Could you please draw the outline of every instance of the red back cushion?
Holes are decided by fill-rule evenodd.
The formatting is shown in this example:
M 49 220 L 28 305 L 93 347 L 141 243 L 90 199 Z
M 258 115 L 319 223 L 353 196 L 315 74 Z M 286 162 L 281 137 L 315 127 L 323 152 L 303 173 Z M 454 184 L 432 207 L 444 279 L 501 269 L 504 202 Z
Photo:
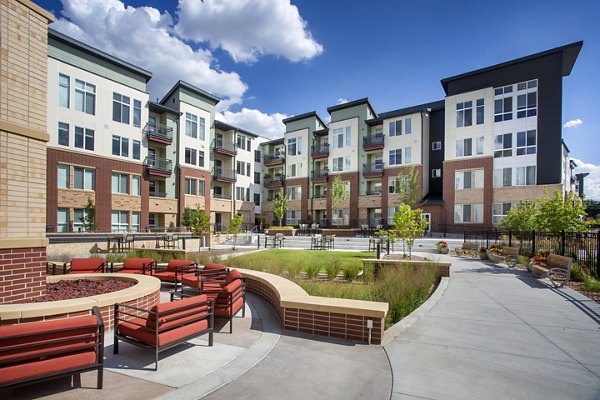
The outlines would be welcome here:
M 96 271 L 102 271 L 103 269 L 102 267 L 105 262 L 105 258 L 76 258 L 71 260 L 71 271 L 89 271 L 91 272 Z
M 166 303 L 160 303 L 154 306 L 150 311 L 158 313 L 158 317 L 150 313 L 146 325 L 148 328 L 155 329 L 159 328 L 162 331 L 168 330 L 183 325 L 181 324 L 189 323 L 200 320 L 208 315 L 209 309 L 209 304 L 202 304 L 207 302 L 207 295 L 200 295 Z
M 155 261 L 151 258 L 126 258 L 124 261 L 123 265 L 123 269 L 128 270 L 143 270 L 145 264 L 146 268 L 147 268 Z
M 229 271 L 226 277 L 226 284 L 228 284 L 238 279 L 242 279 L 243 277 L 241 273 L 235 269 L 233 269 Z
M 185 267 L 191 267 L 195 266 L 193 261 L 185 260 L 179 260 L 173 259 L 169 261 L 167 268 L 168 271 L 175 272 L 178 268 Z
M 207 263 L 204 267 L 205 270 L 211 270 L 226 269 L 226 266 L 224 265 L 213 263 Z

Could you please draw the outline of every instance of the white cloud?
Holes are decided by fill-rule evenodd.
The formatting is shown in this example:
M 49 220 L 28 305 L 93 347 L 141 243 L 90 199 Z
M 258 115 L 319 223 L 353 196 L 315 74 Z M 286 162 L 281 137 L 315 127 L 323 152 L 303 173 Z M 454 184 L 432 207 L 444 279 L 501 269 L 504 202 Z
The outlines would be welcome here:
M 178 8 L 178 22 L 175 28 L 181 37 L 200 43 L 208 41 L 213 48 L 220 47 L 229 53 L 236 62 L 255 62 L 260 55 L 268 54 L 283 57 L 294 62 L 310 59 L 324 52 L 322 45 L 315 41 L 307 28 L 307 24 L 300 15 L 296 6 L 292 5 L 289 0 L 180 0 Z
M 255 109 L 242 108 L 242 111 L 236 112 L 226 111 L 217 115 L 217 119 L 240 128 L 244 129 L 262 136 L 273 139 L 281 137 L 285 131 L 285 126 L 282 121 L 289 116 L 287 115 L 279 113 L 267 114 Z
M 194 50 L 174 34 L 172 16 L 167 12 L 162 13 L 153 7 L 139 7 L 125 6 L 120 0 L 62 0 L 63 8 L 62 15 L 67 18 L 59 18 L 52 27 L 68 35 L 153 73 L 153 77 L 148 84 L 151 98 L 161 97 L 180 79 L 216 94 L 223 99 L 219 109 L 226 109 L 232 104 L 241 103 L 247 86 L 237 73 L 222 71 L 212 66 L 213 58 L 211 51 L 202 49 Z
M 564 128 L 575 128 L 583 124 L 583 121 L 580 119 L 574 119 L 576 120 L 571 120 L 567 122 L 564 124 Z
M 584 190 L 587 199 L 598 200 L 600 201 L 600 166 L 589 163 L 585 163 L 584 161 L 574 158 L 571 159 L 577 164 L 577 168 L 575 168 L 574 173 L 584 173 L 586 172 L 590 174 L 584 178 Z
M 344 98 L 340 98 L 337 100 L 337 104 L 342 104 L 347 103 L 350 101 Z

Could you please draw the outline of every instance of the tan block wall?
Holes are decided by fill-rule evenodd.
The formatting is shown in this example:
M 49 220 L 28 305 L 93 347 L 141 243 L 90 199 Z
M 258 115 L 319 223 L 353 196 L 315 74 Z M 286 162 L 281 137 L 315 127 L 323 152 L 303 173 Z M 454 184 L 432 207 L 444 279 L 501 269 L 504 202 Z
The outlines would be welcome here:
M 112 210 L 122 210 L 141 211 L 141 196 L 134 196 L 122 194 L 118 194 L 112 193 Z
M 555 190 L 562 191 L 562 184 L 557 184 L 553 185 L 547 185 L 507 187 L 493 189 L 493 203 L 510 203 L 514 204 L 524 200 L 533 200 L 544 197 L 546 192 L 548 196 L 553 196 Z
M 90 198 L 95 203 L 95 191 L 76 190 L 62 189 L 58 189 L 58 208 L 84 208 Z
M 313 202 L 313 209 L 316 210 L 325 210 L 327 207 L 327 199 L 323 198 L 324 199 L 314 199 Z
M 232 201 L 230 200 L 224 200 L 211 198 L 210 207 L 211 212 L 216 212 L 231 213 L 232 207 Z
M 484 189 L 473 189 L 455 190 L 455 204 L 482 204 L 484 200 Z
M 360 216 L 361 210 L 359 209 L 376 208 L 381 208 L 382 200 L 381 196 L 359 196 L 358 202 L 359 212 L 359 219 L 363 218 Z
M 177 215 L 178 202 L 177 199 L 150 198 L 149 201 L 149 213 L 161 213 Z M 202 199 L 201 205 L 204 205 L 204 201 Z
M 206 199 L 204 196 L 197 196 L 185 195 L 185 205 L 186 209 L 188 207 L 195 210 L 199 205 L 200 209 L 205 209 Z

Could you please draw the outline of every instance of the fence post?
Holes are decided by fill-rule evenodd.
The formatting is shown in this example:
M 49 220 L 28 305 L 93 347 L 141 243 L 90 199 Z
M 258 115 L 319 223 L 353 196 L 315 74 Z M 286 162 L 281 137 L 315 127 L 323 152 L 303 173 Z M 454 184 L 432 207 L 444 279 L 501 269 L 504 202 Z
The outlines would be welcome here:
M 386 242 L 386 254 L 390 254 L 390 241 L 389 236 Z
M 535 255 L 536 250 L 536 239 L 535 230 L 533 230 L 532 233 L 531 242 L 532 240 L 532 250 L 531 248 L 532 255 Z
M 561 245 L 561 255 L 564 256 L 566 251 L 565 252 L 566 244 L 566 239 L 565 230 L 563 229 L 561 233 L 561 238 L 562 242 Z
M 381 244 L 379 243 L 377 243 L 376 248 L 376 259 L 380 260 L 381 250 Z
M 257 249 L 260 249 L 260 235 L 257 235 Z
M 512 247 L 512 230 L 509 230 L 509 244 L 508 242 L 509 247 Z

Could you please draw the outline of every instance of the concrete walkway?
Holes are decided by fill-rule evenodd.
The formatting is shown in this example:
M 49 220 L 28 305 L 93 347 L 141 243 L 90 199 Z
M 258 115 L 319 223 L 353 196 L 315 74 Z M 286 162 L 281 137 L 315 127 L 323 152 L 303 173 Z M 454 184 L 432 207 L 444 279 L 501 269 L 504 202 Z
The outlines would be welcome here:
M 445 291 L 434 306 L 384 347 L 389 357 L 394 377 L 392 399 L 431 399 L 435 400 L 470 399 L 579 399 L 600 399 L 600 305 L 570 289 L 557 289 L 532 278 L 529 273 L 478 261 L 439 255 L 440 260 L 452 262 L 451 277 Z

